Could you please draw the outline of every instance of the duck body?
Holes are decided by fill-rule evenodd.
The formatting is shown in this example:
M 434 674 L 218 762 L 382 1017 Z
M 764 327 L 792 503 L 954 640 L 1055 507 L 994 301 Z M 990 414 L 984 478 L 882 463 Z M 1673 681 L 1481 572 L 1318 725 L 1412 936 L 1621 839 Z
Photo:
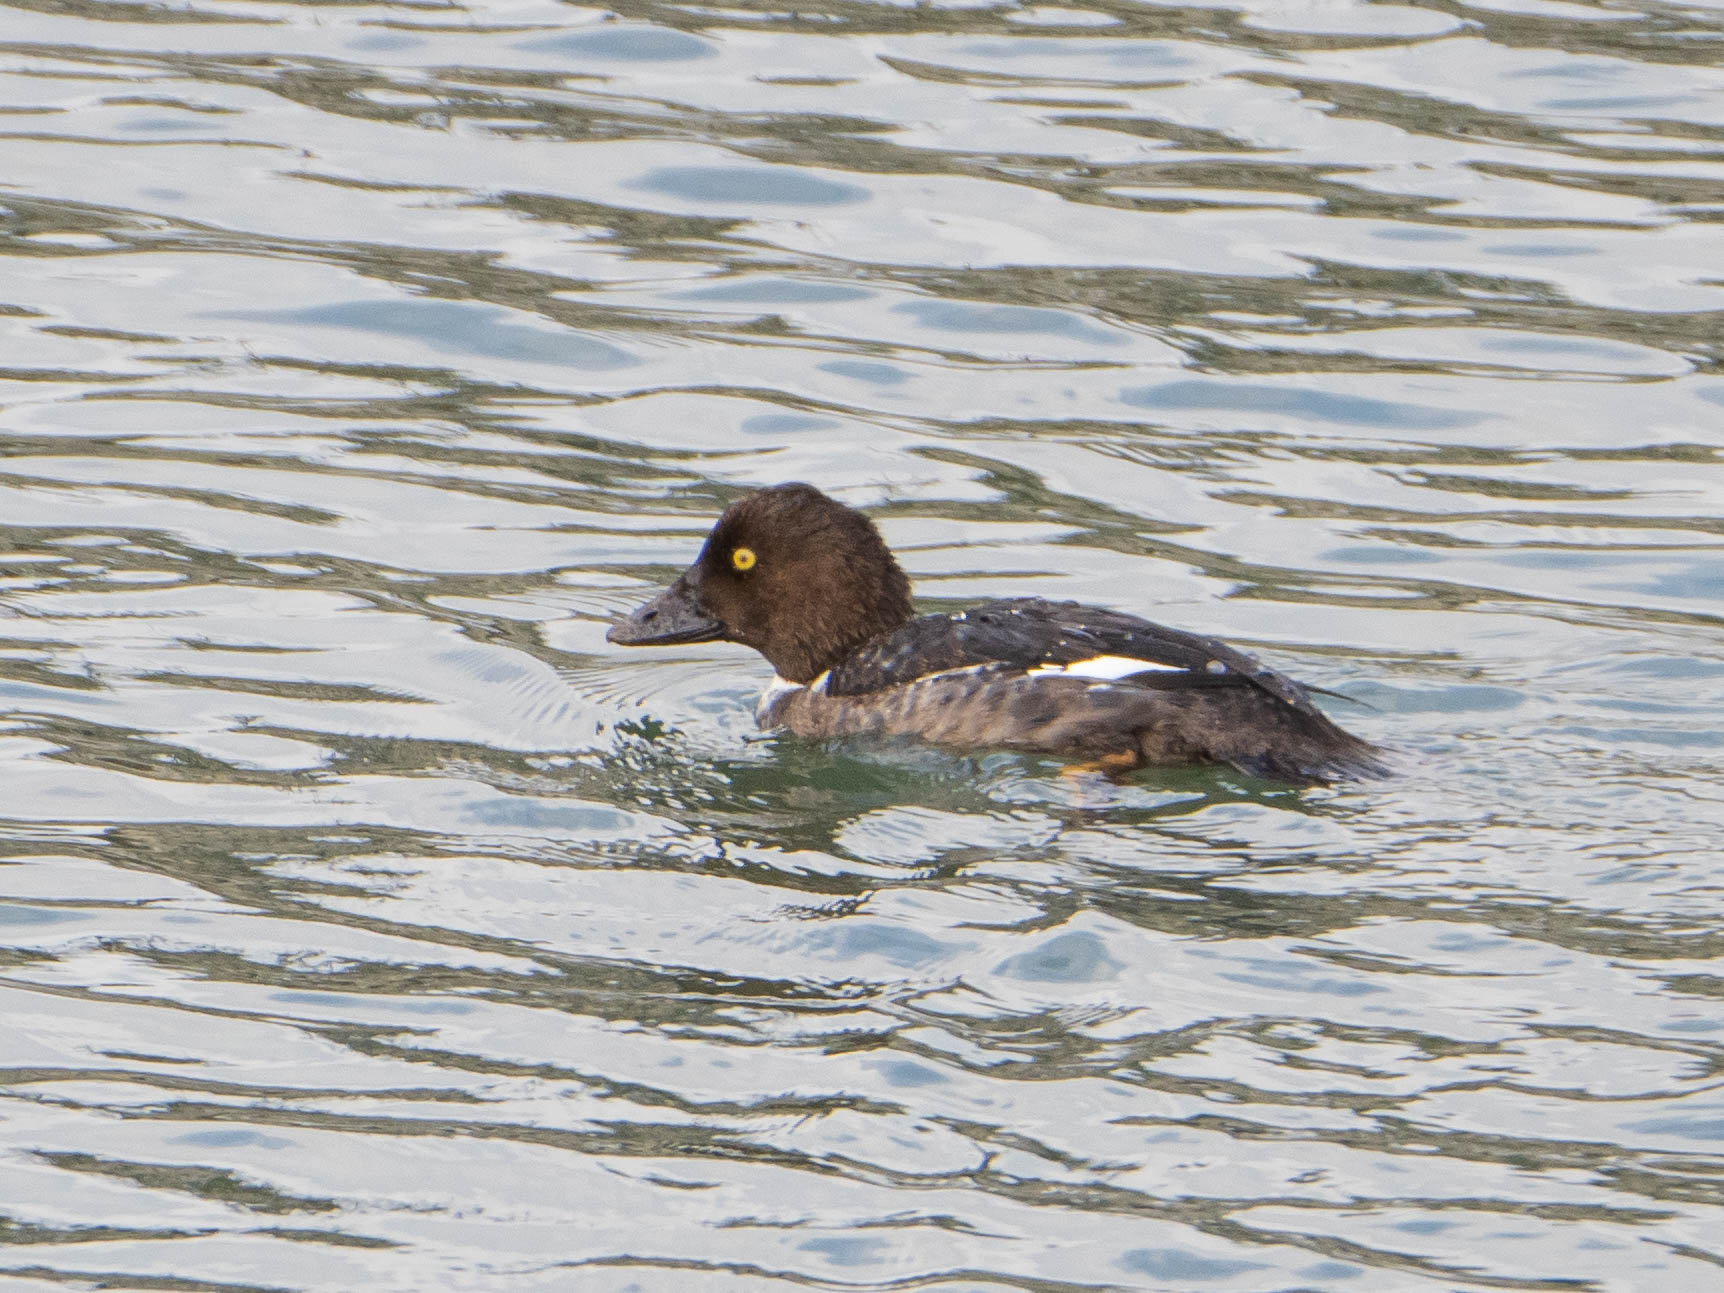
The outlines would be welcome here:
M 818 739 L 858 736 L 908 737 L 948 746 L 1005 748 L 1091 760 L 1115 772 L 1140 766 L 1226 762 L 1252 775 L 1302 784 L 1385 772 L 1377 749 L 1330 722 L 1299 684 L 1227 644 L 1103 608 L 1029 598 L 994 601 L 955 613 L 912 616 L 908 581 L 870 521 L 810 486 L 791 483 L 738 499 L 719 519 L 695 563 L 669 589 L 611 628 L 608 640 L 628 646 L 728 639 L 757 648 L 779 674 L 757 707 L 760 725 Z

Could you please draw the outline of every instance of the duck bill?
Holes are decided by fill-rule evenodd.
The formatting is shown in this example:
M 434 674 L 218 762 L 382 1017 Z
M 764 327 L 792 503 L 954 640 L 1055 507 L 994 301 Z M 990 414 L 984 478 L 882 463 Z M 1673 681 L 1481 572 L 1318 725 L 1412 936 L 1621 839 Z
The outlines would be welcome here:
M 691 581 L 684 575 L 665 591 L 610 628 L 607 633 L 607 642 L 623 645 L 660 645 L 718 640 L 724 636 L 723 625 L 705 610 Z

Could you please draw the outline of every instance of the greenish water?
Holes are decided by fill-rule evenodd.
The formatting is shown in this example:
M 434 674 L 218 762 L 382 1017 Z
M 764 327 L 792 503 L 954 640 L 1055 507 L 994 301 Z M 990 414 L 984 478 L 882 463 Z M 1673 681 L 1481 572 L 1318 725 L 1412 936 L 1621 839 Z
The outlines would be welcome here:
M 1714 4 L 1560 2 L 988 5 L 355 4 L 0 2 L 0 1288 L 246 1290 L 1077 1290 L 1682 1293 L 1724 1286 L 1724 240 L 1724 13 Z M 765 662 L 737 647 L 607 647 L 605 626 L 680 570 L 729 499 L 800 478 L 874 514 L 932 608 L 1027 592 L 1092 601 L 1231 639 L 1317 686 L 1346 726 L 1398 751 L 1395 780 L 1297 793 L 1210 769 L 1143 774 L 1106 789 L 1017 755 L 814 747 L 753 731 Z

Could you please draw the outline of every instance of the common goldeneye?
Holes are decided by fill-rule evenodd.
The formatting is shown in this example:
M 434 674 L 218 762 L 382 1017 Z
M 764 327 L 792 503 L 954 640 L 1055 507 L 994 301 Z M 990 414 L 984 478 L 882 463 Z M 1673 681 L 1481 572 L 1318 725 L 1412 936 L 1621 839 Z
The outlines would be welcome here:
M 726 640 L 756 648 L 778 674 L 758 705 L 759 725 L 818 739 L 864 734 L 914 737 L 943 745 L 1010 748 L 1080 758 L 1116 772 L 1139 766 L 1223 762 L 1256 776 L 1301 783 L 1385 772 L 1376 748 L 1338 728 L 1314 706 L 1304 687 L 1226 644 L 1103 608 L 1031 598 L 1003 599 L 953 613 L 914 616 L 908 580 L 869 518 L 803 483 L 753 491 L 721 515 L 692 566 L 668 589 L 608 630 L 608 641 L 629 646 Z

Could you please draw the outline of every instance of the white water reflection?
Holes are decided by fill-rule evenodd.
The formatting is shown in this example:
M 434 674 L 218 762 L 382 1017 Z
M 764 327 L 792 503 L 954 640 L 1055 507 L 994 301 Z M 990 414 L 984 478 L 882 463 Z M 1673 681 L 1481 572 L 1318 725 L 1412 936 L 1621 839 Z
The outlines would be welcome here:
M 0 3 L 0 1282 L 8 1287 L 694 1289 L 1697 1289 L 1717 1284 L 1721 1126 L 1719 502 L 1723 28 L 1707 6 L 1255 4 L 590 9 L 532 0 L 417 6 L 10 4 Z M 1399 750 L 1393 782 L 1300 794 L 1198 769 L 1087 789 L 1015 755 L 813 749 L 752 730 L 762 661 L 723 645 L 618 655 L 603 628 L 688 561 L 715 513 L 741 489 L 801 477 L 870 510 L 932 603 L 1032 592 L 1102 602 L 1243 642 L 1327 689 L 1348 725 Z

